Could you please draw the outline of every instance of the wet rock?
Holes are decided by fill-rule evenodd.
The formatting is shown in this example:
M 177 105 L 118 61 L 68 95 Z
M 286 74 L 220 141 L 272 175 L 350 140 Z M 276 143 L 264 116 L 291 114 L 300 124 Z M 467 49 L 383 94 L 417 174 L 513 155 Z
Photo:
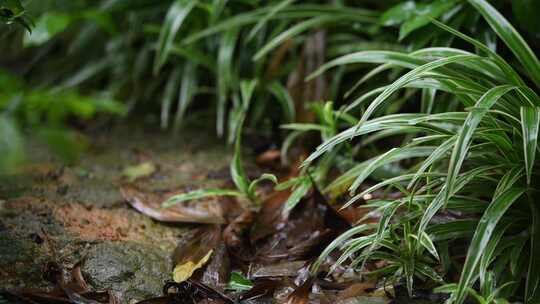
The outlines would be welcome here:
M 208 179 L 209 172 L 218 168 L 228 168 L 231 152 L 223 143 L 213 138 L 213 130 L 204 133 L 202 128 L 194 131 L 184 130 L 181 137 L 173 137 L 168 133 L 161 133 L 130 126 L 120 126 L 118 130 L 88 135 L 92 143 L 91 148 L 75 163 L 67 166 L 57 161 L 38 140 L 34 145 L 32 138 L 28 138 L 30 155 L 28 162 L 15 173 L 9 176 L 0 176 L 0 289 L 24 287 L 51 288 L 51 284 L 42 279 L 42 267 L 54 258 L 49 245 L 55 248 L 54 260 L 67 271 L 82 261 L 82 273 L 93 289 L 112 289 L 124 303 L 161 294 L 162 283 L 170 278 L 172 266 L 169 257 L 176 245 L 178 237 L 190 229 L 184 226 L 168 225 L 154 221 L 129 206 L 121 196 L 119 189 L 124 180 L 121 173 L 124 168 L 143 162 L 150 161 L 156 164 L 157 173 L 135 181 L 137 186 L 152 192 L 219 187 L 230 180 L 227 174 L 215 179 Z
M 81 270 L 83 275 L 90 285 L 97 290 L 112 290 L 124 304 L 134 300 L 140 300 L 150 297 L 159 295 L 166 280 L 170 279 L 171 261 L 166 252 L 160 249 L 146 245 L 128 242 L 104 242 L 91 247 L 87 253 L 86 257 Z
M 31 239 L 16 235 L 7 229 L 0 232 L 0 285 L 4 288 L 16 288 L 21 286 L 32 287 L 37 287 L 42 286 L 41 269 L 43 261 L 39 253 L 39 249 Z

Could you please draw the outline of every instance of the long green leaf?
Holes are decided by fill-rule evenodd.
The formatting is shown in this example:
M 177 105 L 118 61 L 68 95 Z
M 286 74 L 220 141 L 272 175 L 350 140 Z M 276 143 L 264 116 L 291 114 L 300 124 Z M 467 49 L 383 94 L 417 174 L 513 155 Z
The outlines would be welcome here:
M 161 123 L 161 129 L 167 129 L 169 125 L 169 117 L 171 110 L 172 102 L 176 95 L 181 75 L 181 68 L 177 66 L 170 74 L 163 95 L 161 105 L 161 117 L 160 115 Z
M 199 1 L 193 0 L 175 0 L 169 9 L 165 18 L 165 20 L 161 28 L 154 67 L 154 73 L 156 74 L 166 61 L 169 54 L 178 31 L 186 18 L 197 3 Z
M 527 177 L 527 184 L 530 184 L 536 153 L 537 148 L 538 134 L 540 122 L 540 108 L 521 107 L 520 111 L 521 117 L 521 122 L 523 138 L 523 146 L 524 154 L 525 166 Z
M 373 225 L 362 224 L 362 225 L 357 226 L 350 229 L 345 232 L 331 242 L 320 255 L 316 261 L 313 264 L 309 270 L 315 275 L 318 271 L 320 266 L 325 259 L 329 256 L 331 252 L 343 245 L 346 240 L 357 234 L 363 233 L 365 231 L 373 228 Z
M 253 39 L 258 32 L 280 11 L 284 9 L 288 6 L 294 3 L 297 0 L 284 0 L 279 3 L 278 4 L 273 6 L 271 10 L 262 18 L 256 24 L 249 33 L 246 39 L 246 41 Z
M 218 58 L 217 62 L 218 66 L 217 85 L 217 109 L 216 128 L 218 136 L 224 135 L 226 110 L 229 91 L 232 84 L 232 73 L 233 75 L 232 66 L 233 56 L 238 35 L 238 28 L 231 28 L 221 37 L 220 46 L 218 53 Z
M 178 132 L 182 123 L 185 113 L 193 98 L 197 85 L 197 75 L 196 71 L 197 67 L 193 62 L 187 62 L 184 66 L 182 75 L 182 79 L 180 85 L 180 90 L 178 98 L 177 107 L 174 122 L 174 131 Z
M 528 203 L 531 207 L 532 219 L 530 231 L 531 231 L 530 244 L 531 242 L 530 250 L 530 254 L 527 277 L 525 291 L 525 303 L 529 304 L 538 303 L 540 300 L 540 260 L 537 258 L 540 254 L 540 209 L 534 200 Z
M 467 257 L 463 268 L 461 277 L 457 289 L 452 296 L 455 301 L 454 303 L 460 304 L 464 302 L 467 290 L 472 282 L 474 275 L 485 249 L 489 242 L 498 222 L 507 210 L 525 191 L 524 189 L 514 187 L 507 190 L 494 200 L 486 210 L 480 220 L 468 250 Z
M 456 180 L 462 165 L 466 157 L 471 142 L 476 129 L 489 109 L 504 95 L 517 87 L 509 85 L 503 85 L 501 86 L 495 87 L 486 92 L 478 101 L 475 106 L 475 110 L 470 112 L 459 133 L 449 162 L 448 175 L 446 182 L 445 196 L 444 200 L 448 201 L 452 192 L 454 191 Z
M 326 16 L 322 16 L 313 18 L 299 23 L 293 26 L 287 30 L 283 32 L 274 38 L 265 45 L 253 56 L 253 60 L 257 61 L 281 44 L 288 39 L 308 30 L 322 25 L 331 22 L 336 22 L 335 16 Z
M 491 4 L 484 0 L 468 0 L 483 16 L 497 35 L 501 38 L 522 64 L 524 68 L 528 71 L 529 75 L 534 81 L 540 88 L 540 62 L 529 46 L 513 26 L 505 19 L 503 15 L 496 10 Z
M 385 89 L 369 106 L 364 113 L 359 123 L 359 126 L 366 122 L 385 100 L 391 96 L 395 92 L 411 81 L 421 77 L 425 73 L 452 63 L 458 63 L 462 64 L 469 60 L 478 59 L 479 57 L 475 55 L 455 55 L 430 62 L 424 65 L 417 67 L 401 77 Z
M 181 202 L 199 199 L 215 196 L 241 196 L 244 194 L 237 191 L 225 189 L 201 189 L 173 196 L 168 199 L 162 203 L 162 207 L 165 208 L 170 207 Z

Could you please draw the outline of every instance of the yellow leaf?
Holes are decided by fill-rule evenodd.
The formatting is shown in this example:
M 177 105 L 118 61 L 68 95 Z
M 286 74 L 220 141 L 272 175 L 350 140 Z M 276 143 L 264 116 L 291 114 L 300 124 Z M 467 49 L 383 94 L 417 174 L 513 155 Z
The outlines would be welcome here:
M 193 261 L 189 261 L 185 263 L 176 265 L 173 271 L 173 280 L 178 283 L 182 282 L 190 278 L 195 271 L 203 266 L 207 263 L 213 252 L 211 249 L 203 258 L 196 263 Z
M 128 167 L 123 170 L 122 175 L 122 176 L 127 178 L 130 182 L 132 182 L 139 178 L 146 177 L 151 175 L 156 171 L 156 167 L 153 163 L 149 162 L 146 162 L 133 166 Z

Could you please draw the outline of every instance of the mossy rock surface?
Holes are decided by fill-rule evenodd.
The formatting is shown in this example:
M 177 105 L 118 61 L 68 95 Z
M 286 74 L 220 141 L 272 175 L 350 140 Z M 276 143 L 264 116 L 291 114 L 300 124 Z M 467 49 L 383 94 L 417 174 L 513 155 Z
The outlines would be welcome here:
M 108 132 L 98 132 L 86 135 L 91 143 L 89 151 L 76 163 L 68 165 L 61 163 L 40 144 L 30 142 L 32 154 L 27 162 L 16 174 L 0 177 L 0 289 L 14 289 L 30 287 L 51 288 L 51 284 L 42 278 L 43 268 L 53 258 L 52 249 L 57 262 L 67 271 L 79 264 L 88 284 L 95 290 L 112 290 L 124 304 L 161 294 L 164 281 L 171 278 L 172 267 L 170 258 L 179 238 L 192 226 L 163 224 L 153 220 L 130 207 L 123 199 L 119 187 L 127 181 L 122 173 L 126 168 L 150 161 L 156 168 L 155 173 L 133 181 L 134 185 L 146 191 L 158 192 L 230 185 L 228 170 L 231 152 L 223 142 L 216 139 L 211 130 L 183 131 L 182 136 L 174 137 L 170 134 L 146 130 L 136 126 L 123 126 Z M 50 245 L 44 238 L 50 239 Z
M 128 242 L 104 242 L 91 247 L 85 255 L 84 261 L 81 268 L 83 276 L 92 287 L 97 290 L 112 290 L 117 295 L 124 298 L 141 300 L 153 296 L 158 296 L 161 292 L 164 282 L 170 278 L 171 263 L 168 252 L 152 246 L 143 244 Z

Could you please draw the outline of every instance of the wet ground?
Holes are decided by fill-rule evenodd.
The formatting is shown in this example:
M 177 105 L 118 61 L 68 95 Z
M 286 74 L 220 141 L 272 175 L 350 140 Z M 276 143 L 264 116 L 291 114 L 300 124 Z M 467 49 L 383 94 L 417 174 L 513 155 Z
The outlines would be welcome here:
M 153 192 L 183 190 L 205 187 L 217 187 L 229 183 L 228 167 L 231 153 L 223 143 L 215 139 L 212 131 L 186 130 L 179 136 L 175 137 L 160 132 L 144 131 L 135 127 L 119 127 L 111 131 L 90 136 L 91 145 L 88 152 L 74 165 L 64 165 L 52 157 L 45 147 L 35 142 L 30 149 L 29 161 L 15 175 L 0 177 L 0 288 L 51 287 L 42 277 L 44 266 L 53 258 L 68 270 L 79 265 L 84 278 L 94 290 L 112 290 L 123 303 L 129 303 L 160 294 L 164 281 L 171 278 L 171 253 L 175 247 L 178 239 L 191 226 L 161 224 L 136 211 L 126 203 L 119 190 L 121 185 L 128 182 L 142 189 Z
M 186 256 L 193 254 L 184 239 L 204 227 L 211 229 L 211 225 L 177 224 L 159 222 L 131 207 L 125 198 L 157 203 L 172 192 L 184 192 L 201 188 L 234 187 L 228 173 L 232 152 L 222 141 L 216 139 L 212 130 L 185 130 L 177 137 L 135 126 L 120 126 L 108 131 L 88 134 L 89 148 L 79 161 L 71 165 L 65 165 L 48 152 L 45 146 L 30 140 L 28 162 L 13 175 L 0 177 L 0 289 L 19 290 L 27 288 L 50 289 L 56 285 L 43 275 L 48 274 L 51 261 L 58 264 L 68 281 L 85 282 L 91 291 L 109 291 L 122 303 L 132 303 L 162 295 L 164 283 L 172 279 L 173 253 L 184 248 Z M 312 236 L 321 235 L 328 219 L 343 221 L 322 198 L 312 193 L 305 198 L 296 215 L 292 214 L 287 222 L 268 222 L 279 209 L 288 196 L 284 192 L 269 196 L 255 220 L 243 221 L 241 214 L 230 223 L 222 234 L 228 248 L 254 249 L 262 256 L 294 255 L 297 245 L 311 246 Z M 279 267 L 278 281 L 273 281 L 271 289 L 279 287 L 273 294 L 241 303 L 278 303 L 280 296 L 288 303 L 305 303 L 314 296 L 316 303 L 323 303 L 316 282 L 311 289 L 304 288 L 309 280 L 297 284 L 296 279 L 303 278 L 306 261 L 296 258 L 258 266 L 267 270 Z M 416 301 L 409 299 L 401 286 L 394 290 L 394 302 L 388 297 L 386 288 L 381 288 L 377 281 L 363 282 L 354 280 L 344 285 L 340 293 L 329 293 L 336 304 L 363 303 L 441 303 L 441 300 L 425 300 L 433 297 L 430 292 Z M 229 276 L 230 272 L 226 247 L 221 242 L 201 278 L 221 290 L 222 284 L 212 284 L 217 278 L 210 274 Z M 258 248 L 244 247 L 243 238 L 234 239 L 249 226 L 267 223 L 272 232 Z M 244 160 L 248 175 L 259 176 L 262 171 L 254 166 L 255 158 L 244 152 Z M 252 290 L 264 287 L 266 275 L 257 281 L 258 270 L 250 264 L 247 271 L 256 281 Z M 225 205 L 223 200 L 212 198 L 191 206 Z M 231 253 L 241 256 L 247 253 L 239 249 Z

